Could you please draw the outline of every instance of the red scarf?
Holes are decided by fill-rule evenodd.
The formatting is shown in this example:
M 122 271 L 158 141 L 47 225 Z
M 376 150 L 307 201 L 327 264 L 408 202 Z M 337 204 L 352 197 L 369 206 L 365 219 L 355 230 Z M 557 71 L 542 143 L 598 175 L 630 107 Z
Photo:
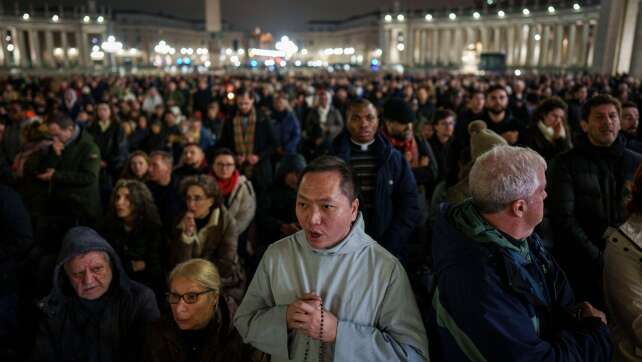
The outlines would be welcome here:
M 217 179 L 218 186 L 222 197 L 227 198 L 231 193 L 234 189 L 238 181 L 240 174 L 238 170 L 235 170 L 233 174 L 229 179 L 225 180 Z
M 406 155 L 411 154 L 409 162 L 412 167 L 417 167 L 419 163 L 419 157 L 418 148 L 415 142 L 414 136 L 411 132 L 407 139 L 403 140 L 399 140 L 393 136 L 389 135 L 384 126 L 383 133 L 385 137 L 392 145 L 396 149 L 401 152 L 403 156 L 407 158 Z

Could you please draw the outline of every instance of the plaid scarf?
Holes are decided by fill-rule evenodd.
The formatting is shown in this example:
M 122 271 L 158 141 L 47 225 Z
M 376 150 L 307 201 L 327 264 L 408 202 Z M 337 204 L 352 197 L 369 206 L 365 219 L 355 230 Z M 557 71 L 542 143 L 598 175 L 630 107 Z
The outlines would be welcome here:
M 242 115 L 238 114 L 234 117 L 233 122 L 234 130 L 235 150 L 238 155 L 250 156 L 254 152 L 253 148 L 254 144 L 255 129 L 256 123 L 256 114 L 254 109 L 252 109 L 249 114 L 248 126 L 245 132 L 243 132 L 242 121 Z

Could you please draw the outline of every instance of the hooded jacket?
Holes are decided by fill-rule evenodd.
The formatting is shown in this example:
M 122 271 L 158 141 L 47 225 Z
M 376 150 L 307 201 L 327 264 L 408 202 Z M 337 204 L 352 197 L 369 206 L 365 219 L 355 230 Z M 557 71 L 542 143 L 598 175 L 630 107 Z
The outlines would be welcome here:
M 366 232 L 394 255 L 398 257 L 403 257 L 406 245 L 421 216 L 418 203 L 417 185 L 409 164 L 399 152 L 393 148 L 380 132 L 377 132 L 373 146 L 377 155 L 377 166 L 375 200 L 375 213 L 374 218 L 375 222 L 371 225 L 366 225 Z M 349 163 L 351 158 L 350 135 L 346 129 L 333 141 L 333 154 Z
M 326 357 L 335 361 L 426 361 L 428 357 L 428 343 L 422 321 L 406 274 L 399 261 L 364 232 L 363 216 L 359 216 L 345 239 L 332 248 L 320 250 L 312 248 L 308 242 L 304 231 L 300 231 L 271 245 L 263 257 L 244 299 L 235 316 L 234 323 L 245 342 L 272 356 L 272 361 L 302 360 L 309 340 L 309 353 L 315 361 L 319 352 L 320 342 L 295 331 L 288 333 L 286 315 L 288 305 L 312 290 L 322 297 L 324 308 L 338 318 L 336 343 L 324 343 Z
M 453 206 L 443 205 L 433 231 L 433 257 L 437 283 L 433 294 L 430 326 L 433 345 L 433 357 L 441 361 L 610 361 L 611 348 L 607 327 L 597 318 L 574 319 L 569 310 L 574 304 L 573 293 L 563 272 L 554 260 L 544 249 L 538 236 L 534 234 L 523 240 L 515 240 L 488 224 L 469 201 Z
M 54 271 L 52 292 L 39 304 L 44 314 L 37 337 L 32 361 L 138 361 L 140 356 L 140 344 L 143 339 L 146 323 L 159 319 L 159 312 L 153 292 L 149 288 L 129 279 L 126 274 L 117 255 L 110 245 L 92 229 L 85 227 L 76 227 L 69 230 L 63 240 L 62 247 Z M 99 308 L 88 307 L 88 302 L 80 299 L 72 288 L 63 266 L 74 257 L 91 251 L 99 251 L 107 253 L 110 259 L 113 277 L 108 291 L 97 301 L 103 306 Z

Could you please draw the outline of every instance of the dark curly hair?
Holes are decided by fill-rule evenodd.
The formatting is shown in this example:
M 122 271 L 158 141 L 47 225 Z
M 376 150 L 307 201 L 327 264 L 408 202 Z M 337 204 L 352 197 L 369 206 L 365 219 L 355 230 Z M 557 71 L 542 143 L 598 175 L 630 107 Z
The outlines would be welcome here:
M 533 122 L 538 122 L 546 117 L 546 115 L 556 109 L 562 109 L 566 114 L 567 104 L 560 98 L 555 96 L 546 99 L 540 102 L 535 109 L 533 113 L 533 117 L 532 118 Z
M 132 211 L 135 215 L 134 227 L 149 226 L 160 227 L 161 223 L 158 210 L 154 202 L 152 194 L 146 185 L 140 181 L 134 180 L 121 179 L 116 184 L 113 190 L 109 206 L 109 209 L 106 220 L 106 226 L 111 227 L 122 224 L 124 222 L 117 217 L 114 205 L 116 200 L 118 190 L 123 187 L 128 189 L 129 193 L 129 201 L 132 207 Z

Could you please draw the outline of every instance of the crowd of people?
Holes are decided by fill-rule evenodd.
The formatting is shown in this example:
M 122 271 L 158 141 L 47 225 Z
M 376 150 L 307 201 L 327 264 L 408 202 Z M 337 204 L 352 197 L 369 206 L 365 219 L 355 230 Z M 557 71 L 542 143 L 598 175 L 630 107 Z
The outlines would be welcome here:
M 642 82 L 629 76 L 573 75 L 459 75 L 444 72 L 407 76 L 353 72 L 304 75 L 239 74 L 235 75 L 10 77 L 0 78 L 0 307 L 0 359 L 8 361 L 263 361 L 358 361 L 642 361 L 642 127 L 638 127 L 642 98 Z

